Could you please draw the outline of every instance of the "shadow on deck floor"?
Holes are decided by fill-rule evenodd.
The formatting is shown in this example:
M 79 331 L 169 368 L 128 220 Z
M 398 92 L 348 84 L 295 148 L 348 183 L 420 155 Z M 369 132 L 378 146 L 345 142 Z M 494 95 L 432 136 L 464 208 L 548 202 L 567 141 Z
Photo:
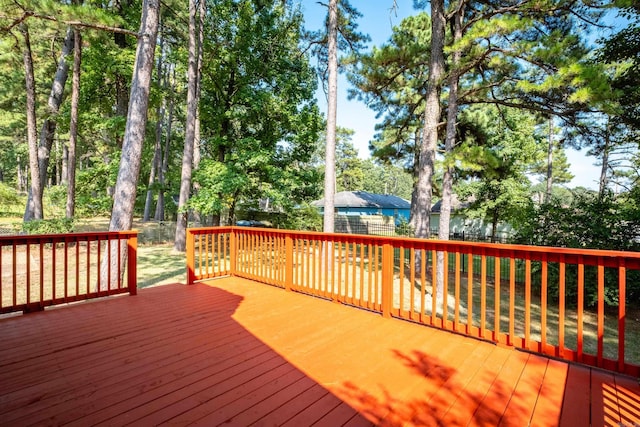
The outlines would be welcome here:
M 385 319 L 375 314 L 237 278 L 228 278 L 190 286 L 170 285 L 140 290 L 137 297 L 122 296 L 0 320 L 0 425 L 62 424 L 81 425 L 156 425 L 165 423 L 175 425 L 314 425 L 456 425 L 612 426 L 640 424 L 640 387 L 634 379 L 513 350 L 407 322 Z

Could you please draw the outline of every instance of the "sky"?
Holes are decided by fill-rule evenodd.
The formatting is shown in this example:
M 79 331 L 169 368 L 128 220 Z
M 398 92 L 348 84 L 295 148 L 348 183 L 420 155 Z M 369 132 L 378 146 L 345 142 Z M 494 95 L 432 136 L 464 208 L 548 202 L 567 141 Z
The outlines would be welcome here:
M 360 32 L 368 34 L 371 38 L 370 46 L 378 46 L 388 41 L 393 27 L 399 24 L 403 18 L 417 13 L 413 8 L 413 0 L 396 0 L 397 9 L 391 10 L 395 0 L 350 0 L 351 4 L 363 14 L 358 23 Z M 351 86 L 345 76 L 340 74 L 338 84 L 338 103 L 337 118 L 338 126 L 354 130 L 352 141 L 359 152 L 361 159 L 370 157 L 368 144 L 375 134 L 375 125 L 379 120 L 375 118 L 375 113 L 362 102 L 355 100 L 348 100 L 348 90 Z M 598 159 L 586 155 L 586 150 L 577 151 L 571 149 L 566 150 L 571 172 L 574 176 L 573 181 L 567 185 L 571 187 L 581 186 L 597 190 L 600 172 L 600 168 L 596 164 Z M 323 26 L 326 13 L 326 7 L 322 6 L 318 0 L 300 0 L 305 19 L 306 28 L 313 31 L 318 30 Z M 317 98 L 321 109 L 326 115 L 326 96 L 320 87 L 317 92 Z

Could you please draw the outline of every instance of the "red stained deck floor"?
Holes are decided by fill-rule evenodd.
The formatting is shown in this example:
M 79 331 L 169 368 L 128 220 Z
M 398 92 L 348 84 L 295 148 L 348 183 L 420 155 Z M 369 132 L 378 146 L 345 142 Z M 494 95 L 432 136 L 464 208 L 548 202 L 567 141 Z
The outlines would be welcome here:
M 160 425 L 275 425 L 308 426 L 406 425 L 631 426 L 640 422 L 640 387 L 635 379 L 533 355 L 398 320 L 383 319 L 379 315 L 236 278 L 229 278 L 191 286 L 173 285 L 140 290 L 136 297 L 124 296 L 0 320 L 0 425 Z

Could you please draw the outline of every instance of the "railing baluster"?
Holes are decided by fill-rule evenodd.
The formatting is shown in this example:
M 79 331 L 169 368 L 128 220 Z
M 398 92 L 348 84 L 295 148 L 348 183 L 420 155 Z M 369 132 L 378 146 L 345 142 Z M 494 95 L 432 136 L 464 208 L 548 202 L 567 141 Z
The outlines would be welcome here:
M 123 272 L 122 261 L 122 257 L 121 255 L 123 250 L 122 247 L 122 239 L 118 236 L 117 243 L 117 285 L 118 289 L 122 289 L 123 285 L 122 280 L 123 282 L 124 270 Z
M 412 246 L 410 250 L 410 310 L 410 319 L 415 320 L 414 315 L 415 317 L 415 287 L 416 279 L 415 275 L 416 267 L 416 262 L 415 264 L 416 257 L 415 248 Z
M 432 299 L 431 316 L 430 325 L 436 325 L 437 309 L 437 305 L 438 293 L 437 289 L 438 285 L 437 280 L 437 254 L 435 250 L 431 250 L 431 258 L 432 272 L 431 276 L 432 292 Z
M 546 346 L 547 340 L 546 336 L 547 332 L 547 281 L 548 269 L 547 254 L 542 254 L 541 282 L 541 311 L 540 315 L 541 321 L 541 352 L 546 354 Z
M 87 236 L 86 243 L 87 241 L 86 252 L 86 294 L 90 294 L 90 267 L 91 263 L 90 261 L 91 243 L 88 237 Z M 95 291 L 99 292 L 99 288 Z
M 80 238 L 78 237 L 75 241 L 75 265 L 76 269 L 75 274 L 76 283 L 75 290 L 75 296 L 79 296 L 80 282 Z
M 625 335 L 626 303 L 626 267 L 624 259 L 618 259 L 618 292 L 619 296 L 618 319 L 618 372 L 625 372 Z
M 29 242 L 27 242 L 26 249 L 26 277 L 27 289 L 26 300 L 27 306 L 29 306 L 31 301 L 31 278 L 30 247 L 31 246 Z
M 425 322 L 426 286 L 426 263 L 427 253 L 424 249 L 420 249 L 420 282 L 420 304 L 420 317 L 419 315 L 420 322 Z
M 577 357 L 579 362 L 582 362 L 583 358 L 583 319 L 584 297 L 584 265 L 582 256 L 578 256 L 578 302 L 577 311 L 578 309 L 577 320 Z
M 338 301 L 343 301 L 342 288 L 342 279 L 343 281 L 342 273 L 342 269 L 343 261 L 342 263 L 343 255 L 343 242 L 336 241 L 337 249 L 337 255 L 336 264 L 335 268 L 337 269 L 337 297 Z
M 102 280 L 102 274 L 101 267 L 102 269 L 101 260 L 101 242 L 100 237 L 97 237 L 96 241 L 97 247 L 97 271 L 98 271 L 97 275 L 98 281 L 97 279 L 98 286 L 97 293 L 101 292 L 103 287 Z M 89 289 L 87 289 L 87 293 L 89 293 Z
M 530 342 L 531 315 L 531 259 L 528 253 L 525 260 L 525 323 L 524 327 L 525 341 L 525 349 L 529 350 Z
M 107 275 L 108 293 L 112 292 L 111 291 L 111 282 L 112 284 L 111 276 L 112 270 L 111 272 L 112 258 L 111 238 L 108 235 L 106 240 L 107 252 L 107 270 L 108 268 Z M 117 253 L 117 259 L 119 259 L 121 254 Z M 117 272 L 115 273 L 119 275 L 119 271 L 115 271 Z
M 455 302 L 454 319 L 454 331 L 459 332 L 460 312 L 460 303 L 461 305 L 460 295 L 461 277 L 460 273 L 461 255 L 459 250 L 456 250 L 455 255 L 455 272 L 454 295 Z
M 472 250 L 469 247 L 468 262 L 467 289 L 467 328 L 466 332 L 468 335 L 472 335 L 473 329 L 473 273 L 474 269 L 473 264 L 474 259 Z
M 405 259 L 404 261 L 405 253 L 405 247 L 402 245 L 400 245 L 399 250 L 399 258 L 398 262 L 399 270 L 399 317 L 405 317 L 404 303 L 405 295 L 404 289 L 405 287 Z
M 443 266 L 443 292 L 442 301 L 443 299 L 442 324 L 443 328 L 448 329 L 448 300 L 449 296 L 448 292 L 449 280 L 448 276 L 449 270 L 448 266 L 449 262 L 449 252 L 444 250 L 443 255 L 444 259 Z
M 481 305 L 480 312 L 480 337 L 485 338 L 486 334 L 486 313 L 487 283 L 487 265 L 486 254 L 483 248 L 481 252 L 481 289 L 480 287 L 481 294 L 480 301 Z
M 515 331 L 515 281 L 516 271 L 515 254 L 511 250 L 510 257 L 510 270 L 509 287 L 510 291 L 509 302 L 509 334 L 508 345 L 514 345 Z
M 56 287 L 56 269 L 57 271 L 56 259 L 57 239 L 52 239 L 51 263 L 52 267 L 51 277 L 52 285 L 52 295 L 51 300 L 55 301 L 57 296 Z
M 13 306 L 17 306 L 17 258 L 17 246 L 15 240 L 12 245 L 12 249 L 13 273 L 13 296 Z
M 494 342 L 500 342 L 501 309 L 501 257 L 495 255 L 494 260 L 494 332 L 493 336 Z
M 364 241 L 360 241 L 360 287 L 359 302 L 359 306 L 363 307 L 364 299 L 364 283 L 365 279 L 364 260 L 364 253 L 365 245 Z
M 597 288 L 598 296 L 597 319 L 597 365 L 602 368 L 603 364 L 604 342 L 604 283 L 605 279 L 604 272 L 604 260 L 601 256 L 596 259 L 598 264 L 597 268 L 598 274 L 597 279 L 598 283 Z
M 562 358 L 564 357 L 565 343 L 565 335 L 564 331 L 565 327 L 565 294 L 566 268 L 565 259 L 564 255 L 560 255 L 559 272 L 559 311 L 558 334 L 558 343 L 559 351 L 557 355 Z

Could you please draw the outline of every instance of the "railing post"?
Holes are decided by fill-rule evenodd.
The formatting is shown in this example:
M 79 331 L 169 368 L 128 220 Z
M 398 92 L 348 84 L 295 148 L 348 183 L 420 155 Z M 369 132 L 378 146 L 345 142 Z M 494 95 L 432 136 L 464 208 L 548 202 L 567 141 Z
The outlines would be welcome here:
M 136 234 L 127 238 L 127 276 L 128 288 L 130 295 L 137 295 L 137 234 Z
M 382 313 L 384 318 L 391 318 L 391 312 L 393 296 L 393 258 L 394 252 L 393 246 L 389 243 L 384 243 L 382 246 Z
M 195 264 L 194 260 L 195 258 L 195 236 L 191 230 L 187 229 L 186 240 L 186 253 L 187 275 L 187 285 L 192 285 L 195 281 Z
M 294 271 L 293 264 L 294 261 L 293 256 L 293 239 L 291 235 L 286 235 L 285 238 L 285 290 L 290 291 L 293 284 L 293 275 Z
M 230 275 L 232 276 L 236 275 L 237 271 L 237 256 L 238 248 L 237 250 L 236 231 L 232 228 L 230 232 Z

